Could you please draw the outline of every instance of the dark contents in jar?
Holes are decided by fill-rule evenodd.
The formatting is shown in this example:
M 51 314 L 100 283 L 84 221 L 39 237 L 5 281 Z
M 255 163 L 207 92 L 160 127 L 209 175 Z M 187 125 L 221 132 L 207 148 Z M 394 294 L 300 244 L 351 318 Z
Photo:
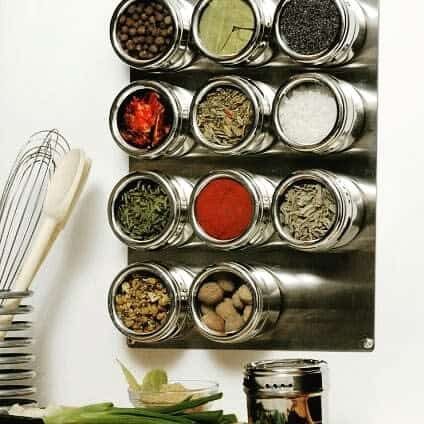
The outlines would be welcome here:
M 201 286 L 197 295 L 197 300 L 202 322 L 211 330 L 219 333 L 226 334 L 237 333 L 248 323 L 252 315 L 253 309 L 253 298 L 252 293 L 248 285 L 237 276 L 231 273 L 223 273 L 212 274 Z
M 329 232 L 332 228 L 336 220 L 337 206 L 336 200 L 329 190 L 324 186 L 311 180 L 294 184 L 284 193 L 280 207 L 280 220 L 285 230 L 296 240 L 308 242 L 323 239 Z
M 200 192 L 195 202 L 195 215 L 198 223 L 205 233 L 216 240 L 225 241 L 229 241 L 240 237 L 250 228 L 254 214 L 254 201 L 250 192 L 244 185 L 233 179 L 224 177 L 215 179 L 208 183 Z
M 125 234 L 133 239 L 143 241 L 153 240 L 159 237 L 167 228 L 169 224 L 171 216 L 171 212 L 170 199 L 164 189 L 156 182 L 142 179 L 125 188 L 117 198 L 115 214 L 119 225 L 121 229 Z
M 337 43 L 341 30 L 342 21 L 340 12 L 337 6 L 333 0 L 291 0 L 283 7 L 280 17 L 280 27 L 281 35 L 288 45 L 290 49 L 299 54 L 310 55 L 321 53 L 330 49 Z
M 114 300 L 117 314 L 122 323 L 130 330 L 134 331 L 141 334 L 146 334 L 154 332 L 160 329 L 166 322 L 169 316 L 171 305 L 171 297 L 166 287 L 158 277 L 152 274 L 142 273 L 135 273 L 126 277 L 126 278 L 119 288 Z
M 137 60 L 146 61 L 156 59 L 167 53 L 172 46 L 174 40 L 176 28 L 174 20 L 168 7 L 161 1 L 138 0 L 132 3 L 126 8 L 118 18 L 117 31 L 117 37 L 124 51 L 130 56 Z
M 251 100 L 240 90 L 236 88 L 224 86 L 216 89 L 208 93 L 200 103 L 197 110 L 197 126 L 207 140 L 219 146 L 230 147 L 237 145 L 247 137 L 251 131 L 254 119 L 254 112 Z
M 127 98 L 120 107 L 118 114 L 118 128 L 121 135 L 125 142 L 135 147 L 142 149 L 151 150 L 160 146 L 165 140 L 171 131 L 173 119 L 173 111 L 171 107 L 164 97 L 156 91 L 148 89 L 138 91 Z

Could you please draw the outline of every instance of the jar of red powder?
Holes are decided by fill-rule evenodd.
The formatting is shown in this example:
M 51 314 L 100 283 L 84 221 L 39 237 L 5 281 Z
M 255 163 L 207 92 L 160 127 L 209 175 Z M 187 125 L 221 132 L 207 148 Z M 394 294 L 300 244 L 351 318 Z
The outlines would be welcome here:
M 190 207 L 192 224 L 196 234 L 202 240 L 210 247 L 220 249 L 237 249 L 260 245 L 269 240 L 273 233 L 270 211 L 272 198 L 276 183 L 265 177 L 251 174 L 242 170 L 223 170 L 214 172 L 199 181 L 193 190 Z
M 165 156 L 170 157 L 183 156 L 194 146 L 194 142 L 189 133 L 188 128 L 189 111 L 192 98 L 191 93 L 187 90 L 164 82 L 143 80 L 134 82 L 123 89 L 116 97 L 111 108 L 109 122 L 112 135 L 119 147 L 131 156 L 140 159 L 152 159 Z

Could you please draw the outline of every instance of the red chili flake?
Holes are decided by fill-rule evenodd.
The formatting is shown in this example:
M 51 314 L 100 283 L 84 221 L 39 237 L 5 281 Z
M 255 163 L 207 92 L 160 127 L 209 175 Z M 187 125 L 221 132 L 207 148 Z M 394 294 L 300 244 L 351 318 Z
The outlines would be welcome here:
M 166 122 L 166 108 L 159 94 L 153 91 L 149 91 L 141 95 L 134 95 L 125 106 L 123 116 L 123 127 L 120 131 L 122 136 L 126 142 L 137 147 L 147 149 L 152 149 L 160 145 L 168 135 L 171 129 L 171 125 Z

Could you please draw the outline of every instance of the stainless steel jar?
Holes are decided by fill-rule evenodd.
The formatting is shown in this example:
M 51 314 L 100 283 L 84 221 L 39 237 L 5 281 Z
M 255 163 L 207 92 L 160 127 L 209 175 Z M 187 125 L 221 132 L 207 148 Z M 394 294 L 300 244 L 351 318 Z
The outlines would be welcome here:
M 252 174 L 243 170 L 218 170 L 211 173 L 202 179 L 198 181 L 193 190 L 190 202 L 190 212 L 191 222 L 196 235 L 205 242 L 207 246 L 217 249 L 231 250 L 245 248 L 260 245 L 268 241 L 274 232 L 271 217 L 271 207 L 272 197 L 275 187 L 275 183 L 267 177 Z M 196 214 L 196 202 L 199 195 L 208 184 L 218 179 L 231 179 L 241 184 L 248 190 L 252 197 L 254 209 L 253 217 L 250 225 L 246 232 L 236 239 L 228 240 L 220 240 L 212 237 L 206 233 L 199 223 Z
M 285 54 L 294 60 L 300 63 L 312 66 L 333 66 L 343 64 L 352 60 L 363 45 L 365 40 L 367 28 L 367 23 L 365 14 L 361 6 L 357 0 L 332 0 L 339 10 L 341 19 L 341 28 L 337 42 L 330 48 L 316 54 L 306 55 L 292 50 L 284 38 L 280 31 L 281 21 L 281 14 L 283 10 L 292 0 L 282 0 L 277 10 L 274 25 L 274 33 L 278 44 Z
M 250 6 L 255 18 L 255 27 L 251 39 L 245 48 L 240 52 L 232 56 L 221 56 L 209 51 L 204 45 L 200 33 L 200 24 L 202 15 L 208 7 L 211 0 L 200 0 L 196 5 L 193 16 L 192 32 L 194 42 L 198 48 L 205 56 L 214 61 L 226 66 L 235 66 L 244 65 L 259 66 L 269 61 L 273 57 L 273 52 L 271 44 L 273 19 L 277 3 L 273 0 L 244 0 Z
M 244 380 L 244 390 L 247 396 L 248 418 L 249 424 L 260 423 L 278 424 L 283 423 L 328 424 L 328 368 L 325 361 L 296 359 L 291 360 L 260 361 L 251 363 L 245 367 Z
M 270 124 L 272 108 L 272 101 L 275 95 L 274 89 L 264 83 L 237 76 L 225 76 L 215 78 L 209 81 L 194 97 L 191 109 L 190 120 L 192 133 L 198 142 L 216 153 L 230 155 L 234 155 L 256 153 L 266 150 L 273 142 L 274 138 Z M 197 124 L 198 114 L 198 108 L 207 95 L 220 87 L 228 87 L 240 90 L 251 102 L 254 112 L 254 119 L 251 130 L 244 140 L 233 146 L 225 146 L 212 142 L 205 137 Z
M 245 265 L 233 262 L 228 262 L 210 266 L 197 275 L 190 290 L 189 301 L 194 322 L 201 334 L 213 342 L 227 344 L 242 343 L 263 335 L 273 330 L 280 317 L 282 309 L 283 297 L 279 280 L 268 268 L 264 267 Z M 212 330 L 203 322 L 198 299 L 198 294 L 200 289 L 205 282 L 210 281 L 218 274 L 223 274 L 221 273 L 233 275 L 238 278 L 246 284 L 253 295 L 252 314 L 244 327 L 239 332 L 224 334 Z
M 281 238 L 285 240 L 289 246 L 295 249 L 307 252 L 314 252 L 327 251 L 345 246 L 355 239 L 361 229 L 365 212 L 365 208 L 364 195 L 355 181 L 349 177 L 337 174 L 324 170 L 307 170 L 293 173 L 291 176 L 281 182 L 274 195 L 272 210 L 273 218 L 275 227 Z M 336 201 L 336 215 L 335 222 L 332 227 L 324 238 L 310 241 L 304 241 L 295 239 L 289 232 L 282 223 L 280 217 L 280 208 L 282 200 L 285 194 L 292 186 L 302 182 L 314 182 L 322 185 L 328 189 Z
M 194 142 L 189 133 L 188 122 L 192 97 L 191 93 L 185 89 L 161 81 L 141 80 L 132 83 L 126 87 L 118 94 L 113 103 L 111 108 L 109 121 L 110 130 L 115 141 L 121 149 L 131 156 L 140 159 L 153 159 L 161 157 L 176 157 L 181 156 L 189 152 L 193 146 Z M 122 106 L 124 105 L 128 98 L 145 90 L 150 90 L 159 94 L 165 101 L 167 105 L 172 111 L 173 118 L 171 130 L 165 140 L 158 146 L 151 150 L 144 149 L 133 146 L 125 141 L 121 134 L 119 124 Z
M 110 36 L 113 48 L 122 61 L 134 68 L 146 71 L 152 71 L 179 70 L 189 65 L 193 60 L 195 55 L 190 42 L 191 20 L 193 9 L 193 2 L 189 0 L 160 0 L 169 10 L 173 18 L 175 25 L 175 30 L 173 42 L 168 51 L 164 55 L 148 60 L 141 60 L 134 58 L 126 53 L 122 47 L 117 35 L 117 27 L 119 19 L 124 11 L 133 3 L 138 0 L 123 0 L 117 7 L 114 12 L 111 20 L 110 29 Z
M 360 136 L 364 127 L 365 113 L 364 101 L 358 91 L 350 84 L 331 75 L 315 73 L 310 73 L 293 76 L 290 80 L 287 85 L 283 86 L 278 92 L 274 102 L 273 113 L 273 121 L 276 132 L 281 140 L 290 148 L 297 151 L 320 154 L 328 154 L 342 151 L 348 149 Z M 313 144 L 301 144 L 291 138 L 284 130 L 279 117 L 280 112 L 281 102 L 297 89 L 302 86 L 306 85 L 317 86 L 321 86 L 327 89 L 333 94 L 337 107 L 337 119 L 331 132 L 323 139 Z
M 135 172 L 128 175 L 121 179 L 113 189 L 109 200 L 108 209 L 109 223 L 116 236 L 124 243 L 131 248 L 138 249 L 154 250 L 165 247 L 174 246 L 179 246 L 187 242 L 191 238 L 193 231 L 188 219 L 188 209 L 190 196 L 193 186 L 192 182 L 184 178 L 176 176 L 171 177 L 154 172 L 149 172 Z M 122 230 L 118 219 L 116 215 L 116 211 L 121 194 L 129 187 L 133 186 L 140 181 L 151 181 L 158 184 L 168 196 L 171 208 L 171 216 L 168 224 L 164 231 L 155 238 L 147 240 L 138 240 L 130 237 Z
M 193 274 L 187 269 L 183 267 L 170 267 L 155 263 L 138 263 L 130 266 L 121 271 L 114 280 L 110 288 L 108 296 L 108 307 L 110 316 L 115 327 L 123 334 L 134 341 L 145 343 L 157 343 L 182 336 L 192 325 L 188 311 L 188 289 L 193 279 Z M 129 277 L 136 273 L 154 276 L 159 279 L 167 290 L 171 300 L 171 305 L 168 317 L 164 325 L 154 332 L 148 333 L 141 333 L 127 328 L 120 318 L 117 312 L 115 298 L 119 293 L 121 286 Z

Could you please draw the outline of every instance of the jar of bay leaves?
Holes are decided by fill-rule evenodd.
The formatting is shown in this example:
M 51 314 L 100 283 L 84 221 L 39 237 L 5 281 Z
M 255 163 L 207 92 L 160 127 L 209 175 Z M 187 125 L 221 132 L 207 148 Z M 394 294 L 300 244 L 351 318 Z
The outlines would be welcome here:
M 113 103 L 110 111 L 109 124 L 112 135 L 118 146 L 129 155 L 138 159 L 153 159 L 161 157 L 179 157 L 189 152 L 194 145 L 194 141 L 190 135 L 188 121 L 192 95 L 189 90 L 160 81 L 144 80 L 134 82 L 127 86 L 118 94 Z
M 281 0 L 275 16 L 274 33 L 276 40 L 282 51 L 294 61 L 311 66 L 331 66 L 340 65 L 352 60 L 362 47 L 365 40 L 367 29 L 366 14 L 357 0 Z
M 110 196 L 108 208 L 109 221 L 112 229 L 116 236 L 130 248 L 152 250 L 172 246 L 179 246 L 184 244 L 191 238 L 193 231 L 188 219 L 188 209 L 190 196 L 193 186 L 192 182 L 182 177 L 176 176 L 167 176 L 159 173 L 147 172 L 135 172 L 128 175 L 119 181 L 114 188 Z
M 171 266 L 155 263 L 138 263 L 129 266 L 119 273 L 112 283 L 108 296 L 108 307 L 110 316 L 115 327 L 132 341 L 144 343 L 158 343 L 163 341 L 177 338 L 183 335 L 192 325 L 187 306 L 188 290 L 194 278 L 193 272 L 182 266 Z
M 319 169 L 296 172 L 280 183 L 274 195 L 272 211 L 275 228 L 282 239 L 286 241 L 291 248 L 307 252 L 318 252 L 327 251 L 345 246 L 352 242 L 361 230 L 365 213 L 365 204 L 364 195 L 357 182 L 350 177 Z
M 110 27 L 110 36 L 113 48 L 121 60 L 130 66 L 145 71 L 155 71 L 178 70 L 187 66 L 193 61 L 195 54 L 190 44 L 191 20 L 193 9 L 193 2 L 189 0 L 123 0 L 116 8 L 112 17 Z
M 244 390 L 247 397 L 248 419 L 249 424 L 262 423 L 272 424 L 293 423 L 316 424 L 328 424 L 328 368 L 327 363 L 323 361 L 302 359 L 285 359 L 281 360 L 258 361 L 249 364 L 245 367 L 244 378 Z
M 276 6 L 275 0 L 200 0 L 196 5 L 193 16 L 192 32 L 194 41 L 199 50 L 208 58 L 225 66 L 249 65 L 256 66 L 264 64 L 272 58 L 273 52 L 270 41 L 271 40 L 273 19 Z
M 257 153 L 265 150 L 270 147 L 274 140 L 271 123 L 272 103 L 275 94 L 275 90 L 264 83 L 237 76 L 225 76 L 212 79 L 195 95 L 191 108 L 190 123 L 194 137 L 202 145 L 216 153 L 226 155 L 233 155 Z

